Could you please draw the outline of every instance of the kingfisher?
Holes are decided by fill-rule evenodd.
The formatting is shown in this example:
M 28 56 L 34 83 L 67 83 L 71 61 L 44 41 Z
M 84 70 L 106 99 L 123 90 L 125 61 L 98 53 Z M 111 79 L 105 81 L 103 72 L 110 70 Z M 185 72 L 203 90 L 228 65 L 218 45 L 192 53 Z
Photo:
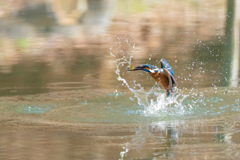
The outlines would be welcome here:
M 174 73 L 171 66 L 168 64 L 167 60 L 163 58 L 163 59 L 160 60 L 161 67 L 159 68 L 158 68 L 155 66 L 148 64 L 141 64 L 140 66 L 134 67 L 132 65 L 132 59 L 130 58 L 129 66 L 127 69 L 127 71 L 133 71 L 142 70 L 149 73 L 157 82 L 161 84 L 161 85 L 166 91 L 166 96 L 169 97 L 170 93 L 174 92 L 173 91 L 173 88 L 177 86 L 177 83 L 173 76 Z

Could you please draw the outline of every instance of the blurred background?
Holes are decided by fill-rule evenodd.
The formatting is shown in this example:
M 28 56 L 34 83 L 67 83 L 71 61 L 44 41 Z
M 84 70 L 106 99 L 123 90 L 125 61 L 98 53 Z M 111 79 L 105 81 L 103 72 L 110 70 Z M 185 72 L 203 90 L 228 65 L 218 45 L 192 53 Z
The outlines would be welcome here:
M 160 0 L 17 0 L 0 1 L 0 95 L 14 95 L 44 93 L 54 89 L 61 90 L 67 84 L 61 85 L 65 82 L 71 83 L 68 89 L 87 87 L 115 89 L 118 84 L 116 80 L 115 66 L 109 52 L 120 53 L 121 51 L 130 52 L 137 61 L 135 65 L 139 63 L 149 63 L 155 65 L 164 56 L 174 68 L 179 87 L 189 88 L 217 86 L 239 86 L 239 13 L 237 9 L 240 5 L 234 0 Z M 56 87 L 60 82 L 61 86 Z M 126 41 L 131 42 L 131 46 Z M 152 85 L 153 81 L 148 84 Z

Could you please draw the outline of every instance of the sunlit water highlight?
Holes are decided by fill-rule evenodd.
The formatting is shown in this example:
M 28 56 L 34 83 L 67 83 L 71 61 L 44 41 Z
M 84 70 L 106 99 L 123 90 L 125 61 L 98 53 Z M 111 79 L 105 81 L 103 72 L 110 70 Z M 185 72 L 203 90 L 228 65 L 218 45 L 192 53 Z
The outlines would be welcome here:
M 45 113 L 47 111 L 52 109 L 52 107 L 46 106 L 39 106 L 35 105 L 31 106 L 27 105 L 28 106 L 22 106 L 17 109 L 18 112 L 22 113 L 37 114 Z

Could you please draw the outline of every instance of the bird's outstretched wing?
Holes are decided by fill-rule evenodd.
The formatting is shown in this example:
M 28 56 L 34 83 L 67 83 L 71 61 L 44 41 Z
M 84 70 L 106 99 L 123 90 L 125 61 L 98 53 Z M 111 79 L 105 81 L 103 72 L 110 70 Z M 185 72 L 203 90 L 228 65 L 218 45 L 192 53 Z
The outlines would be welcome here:
M 170 73 L 171 77 L 174 73 L 171 66 L 170 66 L 165 58 L 163 58 L 163 60 L 162 58 L 160 62 L 161 64 L 161 68 L 163 68 L 164 70 L 164 68 Z

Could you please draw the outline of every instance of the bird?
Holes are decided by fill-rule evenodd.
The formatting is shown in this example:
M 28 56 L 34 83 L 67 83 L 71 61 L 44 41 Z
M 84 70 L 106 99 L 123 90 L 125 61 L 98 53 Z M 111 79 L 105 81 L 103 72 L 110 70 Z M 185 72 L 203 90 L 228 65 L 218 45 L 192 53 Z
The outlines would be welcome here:
M 153 65 L 147 64 L 142 64 L 136 67 L 133 67 L 132 64 L 132 59 L 130 58 L 129 66 L 127 69 L 127 71 L 136 71 L 141 70 L 146 72 L 154 78 L 166 91 L 166 97 L 169 97 L 171 92 L 173 92 L 173 88 L 177 86 L 177 83 L 173 76 L 174 73 L 172 68 L 168 63 L 166 59 L 164 58 L 160 60 L 161 67 L 159 68 Z

